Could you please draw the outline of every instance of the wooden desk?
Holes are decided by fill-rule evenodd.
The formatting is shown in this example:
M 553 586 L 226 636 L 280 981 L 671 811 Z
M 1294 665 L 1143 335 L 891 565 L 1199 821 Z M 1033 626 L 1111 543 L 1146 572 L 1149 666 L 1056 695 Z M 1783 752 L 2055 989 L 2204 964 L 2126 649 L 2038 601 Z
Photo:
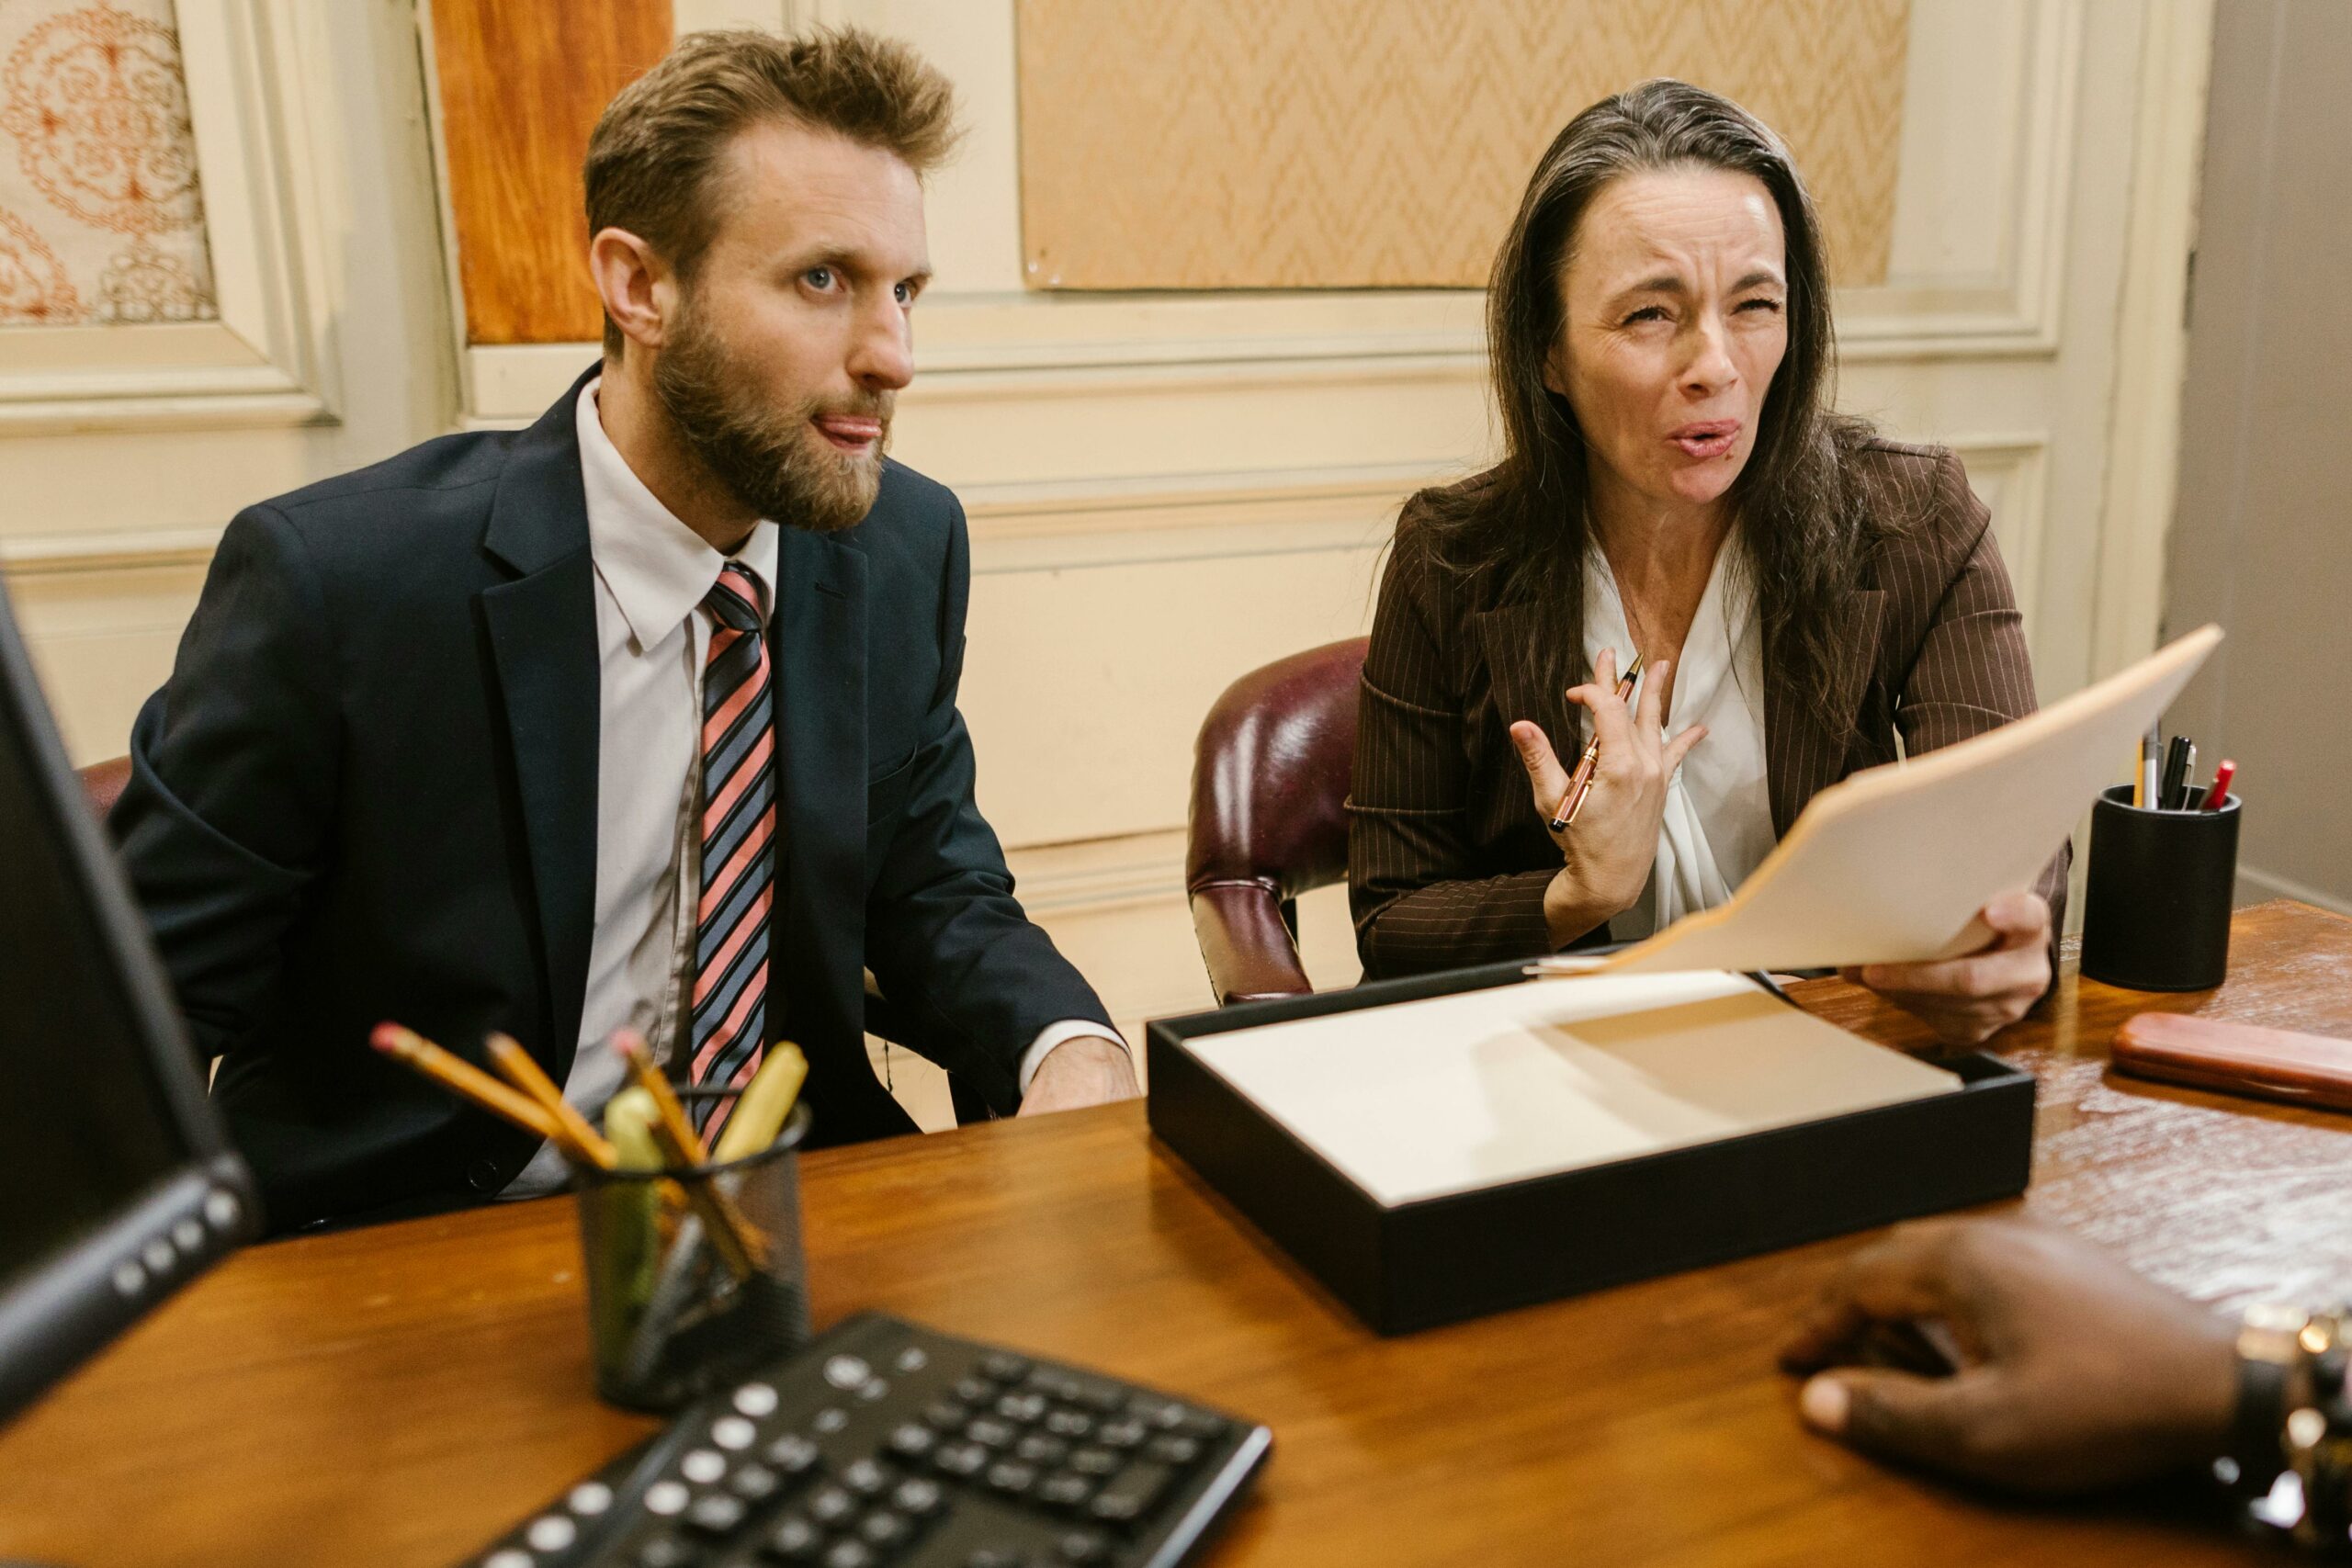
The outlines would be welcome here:
M 1772 1357 L 1793 1313 L 1854 1237 L 1387 1342 L 1370 1336 L 1149 1140 L 1139 1107 L 1126 1106 L 817 1154 L 804 1168 L 817 1321 L 870 1304 L 1187 1392 L 1270 1422 L 1277 1449 L 1259 1492 L 1214 1560 L 1220 1564 L 1952 1564 L 2252 1562 L 2268 1556 L 2208 1522 L 2157 1520 L 2146 1504 L 2043 1510 L 1995 1503 L 1896 1475 L 1802 1433 Z M 258 1248 L 231 1261 L 0 1436 L 0 1551 L 81 1565 L 448 1563 L 650 1427 L 591 1397 L 571 1208 L 548 1201 Z M 2050 1019 L 2020 1026 L 2005 1043 L 2043 1086 L 2031 1209 L 2110 1243 L 2155 1277 L 2216 1302 L 2352 1284 L 2352 1120 L 2147 1085 L 2105 1073 L 2105 1042 L 2122 1017 L 2160 1007 L 2352 1035 L 2352 921 L 2282 901 L 2239 915 L 2232 980 L 2220 992 L 2164 998 L 2066 979 Z M 1837 982 L 1811 983 L 1802 998 L 1837 1021 L 1896 1043 L 1924 1038 L 1911 1020 Z

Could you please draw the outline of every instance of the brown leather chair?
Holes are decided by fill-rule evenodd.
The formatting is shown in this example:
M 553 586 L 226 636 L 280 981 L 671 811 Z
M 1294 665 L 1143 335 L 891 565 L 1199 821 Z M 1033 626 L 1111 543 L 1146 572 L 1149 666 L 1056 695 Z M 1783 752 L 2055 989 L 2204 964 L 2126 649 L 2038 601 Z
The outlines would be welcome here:
M 90 806 L 96 816 L 102 821 L 107 817 L 129 780 L 131 770 L 130 760 L 126 756 L 97 762 L 79 770 L 79 776 Z
M 1369 639 L 1351 638 L 1285 658 L 1237 680 L 1214 705 L 1198 736 L 1190 808 L 1186 880 L 1195 930 L 1218 1005 L 1312 993 L 1297 953 L 1295 900 L 1301 893 L 1345 880 L 1348 854 L 1347 797 L 1357 730 L 1358 688 Z

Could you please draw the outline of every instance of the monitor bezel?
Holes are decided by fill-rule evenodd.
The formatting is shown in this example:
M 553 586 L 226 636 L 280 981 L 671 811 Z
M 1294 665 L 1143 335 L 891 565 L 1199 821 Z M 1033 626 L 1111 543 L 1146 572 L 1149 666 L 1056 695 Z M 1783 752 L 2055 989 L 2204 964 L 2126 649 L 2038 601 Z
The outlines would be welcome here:
M 29 765 L 33 811 L 62 848 L 102 953 L 115 974 L 157 1104 L 187 1154 L 84 1236 L 0 1290 L 0 1422 L 41 1395 L 142 1315 L 259 1232 L 258 1201 L 253 1179 L 209 1101 L 198 1058 L 127 878 L 73 768 L 18 629 L 8 591 L 0 584 L 0 745 L 17 744 Z

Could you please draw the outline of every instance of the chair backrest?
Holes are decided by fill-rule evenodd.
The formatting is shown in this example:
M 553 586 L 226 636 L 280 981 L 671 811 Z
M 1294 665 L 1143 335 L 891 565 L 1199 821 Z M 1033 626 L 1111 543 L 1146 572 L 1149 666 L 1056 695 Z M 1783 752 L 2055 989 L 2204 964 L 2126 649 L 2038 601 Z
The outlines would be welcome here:
M 78 774 L 89 804 L 95 815 L 102 821 L 107 817 L 129 780 L 131 769 L 130 759 L 126 756 L 97 762 L 78 770 Z
M 1211 709 L 1197 738 L 1187 853 L 1187 890 L 1219 882 L 1256 882 L 1286 904 L 1300 894 L 1346 878 L 1349 829 L 1345 810 L 1357 731 L 1358 690 L 1369 639 L 1358 637 L 1317 648 L 1269 664 L 1232 683 Z

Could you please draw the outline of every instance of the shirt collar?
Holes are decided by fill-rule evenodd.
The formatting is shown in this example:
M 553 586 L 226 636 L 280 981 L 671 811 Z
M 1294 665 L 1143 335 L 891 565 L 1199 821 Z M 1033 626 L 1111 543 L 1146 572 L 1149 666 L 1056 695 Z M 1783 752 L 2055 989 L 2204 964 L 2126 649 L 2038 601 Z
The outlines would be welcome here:
M 597 407 L 601 377 L 590 380 L 578 397 L 576 414 L 592 556 L 596 570 L 608 587 L 639 651 L 653 648 L 693 614 L 711 589 L 728 560 L 658 500 L 633 470 L 605 432 Z M 777 533 L 775 522 L 762 518 L 732 559 L 751 570 L 762 585 L 771 620 L 776 600 Z

